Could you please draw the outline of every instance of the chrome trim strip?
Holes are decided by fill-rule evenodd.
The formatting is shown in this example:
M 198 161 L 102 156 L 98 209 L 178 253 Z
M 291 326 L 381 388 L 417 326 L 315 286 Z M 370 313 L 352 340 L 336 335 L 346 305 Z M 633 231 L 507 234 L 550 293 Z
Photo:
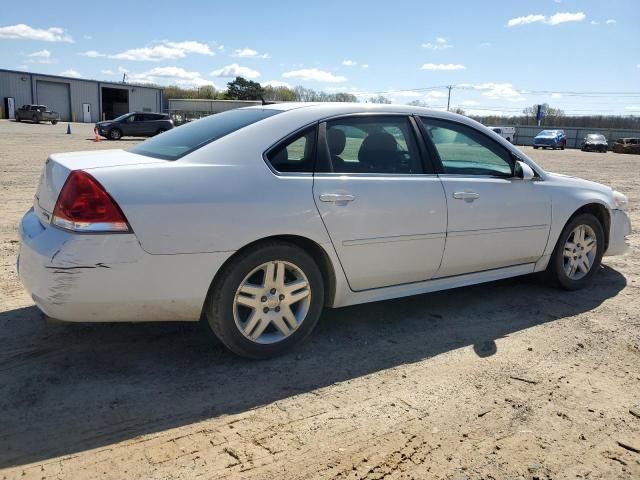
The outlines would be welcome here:
M 344 240 L 342 243 L 344 247 L 382 243 L 389 243 L 409 241 L 415 241 L 432 239 L 445 238 L 447 233 L 442 232 L 440 233 L 418 234 L 384 237 L 380 237 L 351 240 Z

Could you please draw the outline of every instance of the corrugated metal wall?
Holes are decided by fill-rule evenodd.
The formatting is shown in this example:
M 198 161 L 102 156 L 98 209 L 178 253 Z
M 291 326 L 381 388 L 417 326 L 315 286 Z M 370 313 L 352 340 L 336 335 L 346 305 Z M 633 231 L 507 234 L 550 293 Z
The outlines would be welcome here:
M 8 97 L 13 97 L 15 100 L 15 106 L 18 108 L 25 104 L 29 104 L 32 103 L 31 92 L 30 75 L 17 72 L 0 72 L 0 108 L 2 112 L 1 118 L 8 118 L 7 112 L 4 111 L 4 99 Z
M 136 86 L 136 87 L 129 87 L 129 111 L 136 111 L 160 112 L 159 90 L 155 89 L 144 88 Z
M 617 138 L 633 137 L 640 138 L 640 131 L 635 130 L 613 129 L 586 128 L 582 127 L 567 127 L 557 126 L 553 127 L 547 126 L 543 127 L 533 126 L 516 126 L 516 133 L 514 143 L 518 145 L 524 145 L 529 146 L 533 144 L 533 139 L 537 134 L 543 130 L 549 130 L 560 129 L 564 130 L 567 135 L 567 148 L 580 148 L 583 140 L 586 135 L 596 133 L 604 135 L 607 139 L 610 147 Z
M 254 105 L 261 105 L 261 101 L 226 100 L 214 100 L 192 99 L 168 99 L 168 106 L 169 112 L 196 112 L 219 113 L 228 110 Z
M 69 120 L 83 122 L 83 104 L 88 102 L 91 106 L 92 123 L 101 120 L 101 87 L 118 88 L 125 88 L 129 90 L 129 111 L 147 111 L 160 112 L 162 108 L 162 89 L 135 85 L 126 85 L 115 83 L 107 83 L 91 80 L 77 79 L 25 72 L 19 72 L 0 70 L 0 106 L 4 107 L 4 97 L 14 97 L 16 107 L 32 103 L 46 103 L 38 99 L 37 81 L 68 84 L 70 101 L 70 116 Z M 7 118 L 6 112 L 2 111 L 2 118 Z

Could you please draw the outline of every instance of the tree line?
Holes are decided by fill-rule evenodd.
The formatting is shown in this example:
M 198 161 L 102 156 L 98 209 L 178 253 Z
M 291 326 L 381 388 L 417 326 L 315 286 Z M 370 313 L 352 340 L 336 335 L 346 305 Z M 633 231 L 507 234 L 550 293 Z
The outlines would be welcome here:
M 166 98 L 225 100 L 254 100 L 296 102 L 359 102 L 358 97 L 348 92 L 340 92 L 330 93 L 301 86 L 294 87 L 262 85 L 257 82 L 237 77 L 228 83 L 226 91 L 217 90 L 211 85 L 195 88 L 184 88 L 177 86 L 169 86 L 164 88 Z M 563 110 L 544 104 L 545 115 L 541 123 L 541 127 L 550 126 L 595 128 L 640 129 L 640 116 L 592 115 L 577 116 L 565 114 Z M 537 125 L 536 116 L 537 104 L 523 109 L 522 114 L 506 115 L 467 115 L 485 125 L 501 125 L 505 126 L 532 125 Z M 391 100 L 381 95 L 376 95 L 364 100 L 369 103 L 390 104 Z M 409 105 L 429 107 L 426 103 L 420 100 L 413 100 Z M 451 112 L 466 115 L 465 111 L 460 107 L 452 107 Z
M 345 92 L 330 93 L 300 86 L 295 87 L 262 85 L 257 82 L 240 77 L 236 77 L 233 81 L 228 82 L 226 91 L 217 90 L 211 85 L 193 88 L 185 88 L 177 86 L 168 86 L 163 88 L 167 99 L 197 99 L 220 100 L 257 100 L 291 102 L 358 102 L 358 97 L 351 93 Z M 379 94 L 366 100 L 370 103 L 381 103 L 388 104 L 393 103 L 387 98 Z

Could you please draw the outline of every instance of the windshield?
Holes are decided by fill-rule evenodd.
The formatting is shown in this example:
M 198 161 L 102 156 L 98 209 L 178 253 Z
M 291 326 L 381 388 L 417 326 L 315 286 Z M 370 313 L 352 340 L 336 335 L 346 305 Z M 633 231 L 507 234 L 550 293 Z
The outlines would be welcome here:
M 281 112 L 273 109 L 244 108 L 232 110 L 209 116 L 173 129 L 133 147 L 130 151 L 134 153 L 167 160 L 176 160 L 228 134 Z
M 606 139 L 603 135 L 597 134 L 591 134 L 587 135 L 587 140 L 594 141 L 606 141 Z
M 131 115 L 133 115 L 130 113 L 126 113 L 112 120 L 113 121 L 120 121 L 124 120 L 130 116 Z

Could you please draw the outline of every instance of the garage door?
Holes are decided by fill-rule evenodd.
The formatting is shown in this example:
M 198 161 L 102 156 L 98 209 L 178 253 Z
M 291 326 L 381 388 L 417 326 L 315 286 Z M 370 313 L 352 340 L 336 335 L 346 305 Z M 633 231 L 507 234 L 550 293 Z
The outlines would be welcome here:
M 56 82 L 37 81 L 37 104 L 46 105 L 51 111 L 57 111 L 60 115 L 60 119 L 64 121 L 71 121 L 70 104 L 70 91 L 69 84 Z

